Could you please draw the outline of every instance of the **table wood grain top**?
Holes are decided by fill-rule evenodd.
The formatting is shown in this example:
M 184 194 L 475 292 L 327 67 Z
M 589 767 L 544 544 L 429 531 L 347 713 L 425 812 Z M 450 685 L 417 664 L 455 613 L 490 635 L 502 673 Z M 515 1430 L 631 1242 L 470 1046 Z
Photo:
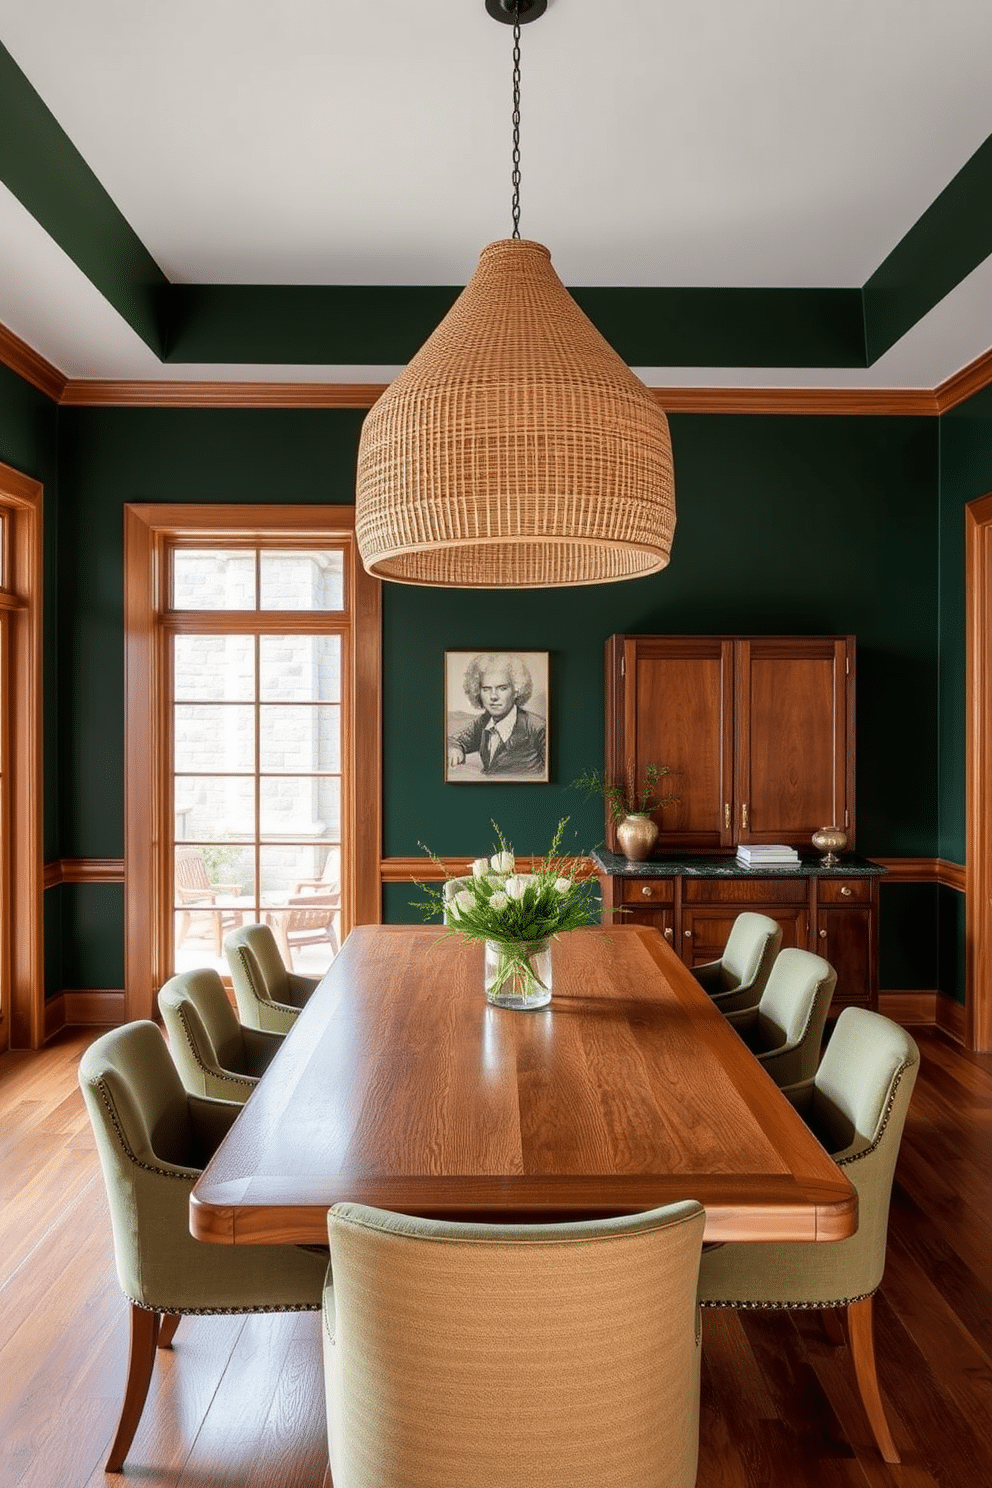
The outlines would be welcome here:
M 438 927 L 365 926 L 354 929 L 192 1193 L 190 1230 L 200 1239 L 221 1243 L 326 1243 L 326 1212 L 344 1199 L 418 1215 L 497 1222 L 565 1220 L 639 1211 L 682 1198 L 705 1204 L 707 1240 L 833 1240 L 852 1234 L 858 1221 L 855 1191 L 657 931 L 633 926 L 592 927 L 570 932 L 554 942 L 554 995 L 550 1008 L 523 1012 L 489 1007 L 483 992 L 483 948 Z

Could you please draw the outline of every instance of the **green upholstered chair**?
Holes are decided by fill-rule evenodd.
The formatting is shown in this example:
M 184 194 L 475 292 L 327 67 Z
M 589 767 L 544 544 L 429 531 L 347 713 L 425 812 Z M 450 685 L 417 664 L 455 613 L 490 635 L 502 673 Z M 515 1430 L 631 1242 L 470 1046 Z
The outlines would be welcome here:
M 727 1014 L 727 1019 L 748 1045 L 775 1081 L 782 1087 L 813 1078 L 818 1064 L 825 1023 L 836 981 L 836 972 L 824 959 L 798 948 L 785 948 L 776 957 L 760 1000 L 756 1006 Z
M 287 970 L 271 927 L 260 924 L 250 924 L 233 931 L 225 938 L 224 948 L 230 971 L 240 1020 L 243 1025 L 271 1032 L 286 1033 L 293 1026 L 302 1007 L 320 981 L 319 977 L 307 976 Z
M 324 1347 L 330 1466 L 324 1482 L 336 1488 L 483 1488 L 573 1488 L 582 1483 L 612 1483 L 628 1488 L 691 1488 L 696 1479 L 699 1421 L 699 1318 L 696 1293 L 704 1214 L 697 1202 L 687 1202 L 624 1218 L 569 1224 L 485 1225 L 418 1219 L 353 1204 L 337 1204 L 328 1215 L 333 1282 L 324 1293 Z
M 846 1315 L 850 1350 L 860 1394 L 879 1449 L 887 1463 L 900 1461 L 886 1420 L 878 1384 L 873 1337 L 873 1296 L 883 1277 L 892 1181 L 907 1111 L 920 1062 L 915 1040 L 886 1018 L 861 1008 L 842 1010 L 815 1079 L 786 1092 L 857 1190 L 860 1222 L 856 1234 L 847 1240 L 827 1243 L 727 1244 L 706 1250 L 701 1264 L 700 1297 L 705 1307 L 843 1309 Z M 834 1341 L 844 1341 L 833 1313 L 824 1311 Z
M 746 910 L 737 916 L 721 958 L 692 968 L 693 975 L 719 1008 L 726 1013 L 756 1005 L 760 999 L 773 964 L 781 948 L 782 927 L 770 917 Z
M 284 1035 L 244 1026 L 237 1019 L 218 972 L 207 968 L 177 974 L 163 985 L 158 995 L 158 1006 L 168 1034 L 170 1052 L 187 1091 L 206 1097 L 243 1103 L 247 1099 L 282 1042 Z
M 79 1062 L 79 1081 L 93 1129 L 108 1196 L 118 1279 L 130 1306 L 130 1357 L 123 1406 L 105 1470 L 120 1472 L 141 1417 L 153 1369 L 156 1347 L 168 1347 L 183 1314 L 314 1310 L 320 1307 L 327 1256 L 287 1246 L 231 1246 L 199 1242 L 189 1232 L 189 1200 L 196 1178 L 241 1109 L 238 1105 L 191 1096 L 183 1087 L 158 1026 L 148 1020 L 129 1023 L 96 1039 Z

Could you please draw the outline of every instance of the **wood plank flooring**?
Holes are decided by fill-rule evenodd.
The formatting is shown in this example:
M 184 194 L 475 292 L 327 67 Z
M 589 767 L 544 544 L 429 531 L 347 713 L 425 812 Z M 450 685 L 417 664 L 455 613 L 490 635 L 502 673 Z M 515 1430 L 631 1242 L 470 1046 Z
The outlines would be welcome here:
M 876 1314 L 880 1380 L 902 1467 L 886 1467 L 877 1454 L 854 1387 L 846 1349 L 829 1343 L 816 1314 L 705 1312 L 699 1488 L 991 1488 L 992 1462 L 992 1057 L 965 1055 L 933 1030 L 916 1030 L 924 1058 L 902 1147 L 892 1205 L 888 1267 Z M 115 1278 L 103 1185 L 75 1074 L 81 1052 L 96 1031 L 66 1031 L 41 1053 L 0 1055 L 0 1482 L 7 1488 L 82 1488 L 122 1481 L 102 1471 L 120 1404 L 126 1364 L 126 1309 Z M 148 1403 L 125 1468 L 125 1477 L 158 1488 L 319 1488 L 326 1458 L 318 1314 L 183 1320 L 173 1350 L 160 1352 Z M 593 1471 L 587 1488 L 624 1488 Z

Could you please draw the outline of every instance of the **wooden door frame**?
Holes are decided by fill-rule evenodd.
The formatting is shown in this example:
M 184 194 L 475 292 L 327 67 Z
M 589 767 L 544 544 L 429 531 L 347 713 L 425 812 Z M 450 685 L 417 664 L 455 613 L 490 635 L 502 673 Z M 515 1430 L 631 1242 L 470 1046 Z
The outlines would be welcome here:
M 966 506 L 966 651 L 967 682 L 966 701 L 966 988 L 965 1035 L 968 1049 L 992 1050 L 992 637 L 987 619 L 992 601 L 992 493 Z
M 3 1038 L 14 1049 L 38 1049 L 44 1041 L 43 835 L 43 756 L 42 597 L 43 551 L 42 524 L 43 488 L 41 483 L 0 462 L 0 496 L 12 515 L 7 580 L 10 631 L 8 655 L 11 714 L 8 744 L 9 794 L 8 923 L 12 931 L 8 948 L 9 1002 Z

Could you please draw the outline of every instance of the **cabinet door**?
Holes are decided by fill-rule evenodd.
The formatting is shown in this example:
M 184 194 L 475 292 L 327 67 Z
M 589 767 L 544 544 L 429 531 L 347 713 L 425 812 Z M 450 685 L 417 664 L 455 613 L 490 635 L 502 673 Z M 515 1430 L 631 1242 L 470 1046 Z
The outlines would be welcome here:
M 670 943 L 674 943 L 674 882 L 673 878 L 655 879 L 622 879 L 619 892 L 613 897 L 623 906 L 621 914 L 616 917 L 616 923 L 642 925 L 657 929 Z
M 721 958 L 738 912 L 734 912 L 723 906 L 698 906 L 683 909 L 681 920 L 681 943 L 678 948 L 682 959 L 690 967 Z M 783 929 L 782 947 L 797 947 L 805 949 L 807 944 L 809 918 L 805 906 L 783 905 L 753 905 L 754 910 L 775 920 Z
M 877 1010 L 877 970 L 874 935 L 875 917 L 874 913 L 875 889 L 870 880 L 847 880 L 819 879 L 816 886 L 817 895 L 815 949 L 836 970 L 838 979 L 831 1007 L 835 1011 L 851 1003 Z
M 607 771 L 614 779 L 641 778 L 648 762 L 670 767 L 663 784 L 679 802 L 654 814 L 660 829 L 657 850 L 664 851 L 675 847 L 712 848 L 732 845 L 733 723 L 733 642 L 713 637 L 613 637 L 608 647 L 607 710 Z M 617 850 L 612 823 L 609 829 L 610 846 Z
M 737 840 L 746 843 L 778 842 L 807 847 L 812 833 L 825 824 L 846 827 L 853 846 L 853 687 L 853 637 L 762 638 L 738 641 L 736 685 L 736 773 Z

